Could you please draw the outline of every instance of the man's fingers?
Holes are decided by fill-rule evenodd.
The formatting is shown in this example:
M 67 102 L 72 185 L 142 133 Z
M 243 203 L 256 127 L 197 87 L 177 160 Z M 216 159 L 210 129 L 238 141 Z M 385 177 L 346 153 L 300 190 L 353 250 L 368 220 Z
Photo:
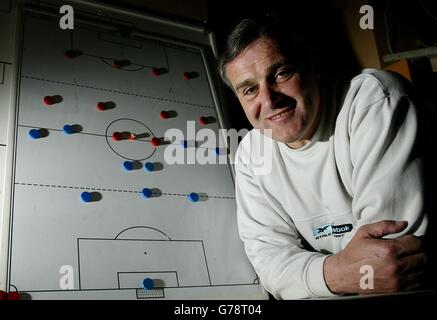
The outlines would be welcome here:
M 398 254 L 400 257 L 412 255 L 418 253 L 424 252 L 422 242 L 419 238 L 412 235 L 406 235 L 396 239 L 392 240 L 396 245 L 398 249 Z
M 422 285 L 419 281 L 412 281 L 414 282 L 409 282 L 409 283 L 404 285 L 402 289 L 404 291 L 414 291 L 420 289 Z
M 368 236 L 376 238 L 381 238 L 387 235 L 394 234 L 398 233 L 402 231 L 407 227 L 408 223 L 407 221 L 400 221 L 384 220 L 371 224 L 363 225 L 359 230 L 364 236 Z
M 413 273 L 409 274 L 402 278 L 399 289 L 403 291 L 410 291 L 420 289 L 421 285 L 422 287 L 423 272 L 415 272 L 417 273 Z
M 424 268 L 427 259 L 425 254 L 423 253 L 418 253 L 412 255 L 406 256 L 400 259 L 400 269 L 402 269 L 398 272 L 401 274 L 416 273 L 422 273 L 424 272 Z

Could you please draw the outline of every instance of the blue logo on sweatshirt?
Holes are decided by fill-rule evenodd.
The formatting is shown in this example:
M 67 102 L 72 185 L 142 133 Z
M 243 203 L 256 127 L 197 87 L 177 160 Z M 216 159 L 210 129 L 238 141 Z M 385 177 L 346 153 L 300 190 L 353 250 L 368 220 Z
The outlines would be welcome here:
M 319 227 L 313 228 L 313 236 L 318 240 L 322 238 L 327 237 L 332 235 L 336 237 L 340 237 L 345 233 L 352 231 L 353 227 L 353 225 L 352 224 L 334 225 L 330 224 L 326 224 Z
M 317 227 L 313 229 L 313 235 L 316 237 L 324 235 L 327 235 L 332 233 L 332 226 L 331 224 L 327 224 L 320 227 Z

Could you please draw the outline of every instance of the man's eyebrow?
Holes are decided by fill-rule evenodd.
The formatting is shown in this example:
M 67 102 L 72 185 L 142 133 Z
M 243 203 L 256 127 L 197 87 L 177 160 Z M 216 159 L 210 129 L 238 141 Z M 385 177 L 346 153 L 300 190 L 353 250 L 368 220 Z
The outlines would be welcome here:
M 289 64 L 284 60 L 282 60 L 280 61 L 275 63 L 271 65 L 268 69 L 268 73 L 271 73 L 275 71 L 281 67 L 286 66 Z
M 280 67 L 287 66 L 288 64 L 285 59 L 277 62 L 268 67 L 268 72 L 266 73 L 270 74 L 280 68 Z M 247 79 L 245 80 L 237 85 L 236 84 L 235 91 L 236 92 L 238 92 L 241 88 L 254 84 L 254 81 L 251 79 Z
M 236 92 L 238 92 L 241 88 L 245 87 L 254 83 L 255 82 L 251 79 L 246 79 L 248 80 L 245 80 L 237 85 L 236 84 L 235 91 Z

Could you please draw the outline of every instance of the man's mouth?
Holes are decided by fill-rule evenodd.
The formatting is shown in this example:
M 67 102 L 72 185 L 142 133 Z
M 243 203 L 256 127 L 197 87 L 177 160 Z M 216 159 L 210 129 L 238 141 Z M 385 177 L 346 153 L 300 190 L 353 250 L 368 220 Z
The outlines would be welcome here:
M 273 121 L 277 121 L 281 120 L 286 117 L 295 109 L 296 105 L 295 104 L 293 105 L 288 107 L 284 110 L 268 118 L 268 119 Z

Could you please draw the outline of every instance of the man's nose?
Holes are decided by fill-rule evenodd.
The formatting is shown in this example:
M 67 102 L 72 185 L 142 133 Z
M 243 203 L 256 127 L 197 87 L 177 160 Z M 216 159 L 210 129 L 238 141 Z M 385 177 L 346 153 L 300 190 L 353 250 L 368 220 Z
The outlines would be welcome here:
M 278 100 L 280 94 L 275 88 L 271 86 L 266 85 L 261 88 L 259 95 L 260 101 L 262 105 L 263 108 L 274 109 L 275 105 Z

